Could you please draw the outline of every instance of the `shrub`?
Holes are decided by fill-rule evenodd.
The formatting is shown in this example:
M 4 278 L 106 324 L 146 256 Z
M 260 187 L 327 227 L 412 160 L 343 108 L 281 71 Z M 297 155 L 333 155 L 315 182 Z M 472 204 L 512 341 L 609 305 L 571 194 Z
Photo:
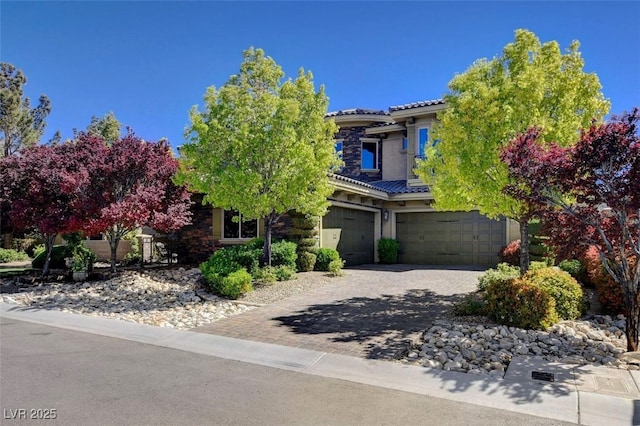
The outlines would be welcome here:
M 543 289 L 520 278 L 509 280 L 497 280 L 488 286 L 484 297 L 486 314 L 500 324 L 530 329 L 545 329 L 557 322 L 558 318 L 555 308 L 555 302 L 552 296 Z
M 340 260 L 340 256 L 337 250 L 328 248 L 319 248 L 316 255 L 317 256 L 315 265 L 314 269 L 318 271 L 322 271 L 329 272 L 329 265 L 331 261 L 336 260 Z
M 529 270 L 536 270 L 548 268 L 550 265 L 545 261 L 531 261 L 529 265 L 528 271 Z
M 279 241 L 281 242 L 272 243 L 272 266 L 277 266 L 284 265 L 294 269 L 296 268 L 296 261 L 297 257 L 296 250 L 297 246 L 296 243 L 288 241 Z
M 516 240 L 511 242 L 505 246 L 501 248 L 499 255 L 500 260 L 502 263 L 506 263 L 510 265 L 518 266 L 520 262 L 520 240 Z
M 277 276 L 274 267 L 270 266 L 266 266 L 261 268 L 256 268 L 251 274 L 254 282 L 265 285 L 272 284 L 277 281 Z
M 309 252 L 303 251 L 298 253 L 298 257 L 297 262 L 298 271 L 303 272 L 313 271 L 316 262 L 316 258 L 317 258 L 316 254 Z
M 483 315 L 485 314 L 485 303 L 483 297 L 478 293 L 474 293 L 470 294 L 467 294 L 461 302 L 457 303 L 453 306 L 453 313 L 460 316 Z
M 380 263 L 385 264 L 393 264 L 397 263 L 398 252 L 399 248 L 399 244 L 397 240 L 383 237 L 378 240 L 378 250 Z
M 523 276 L 523 280 L 539 287 L 548 293 L 555 300 L 555 309 L 559 317 L 566 320 L 577 319 L 582 315 L 585 310 L 585 303 L 582 288 L 574 278 L 566 272 L 555 268 L 548 267 L 542 269 L 530 270 Z
M 595 247 L 590 247 L 584 254 L 582 259 L 585 269 L 585 281 L 594 286 L 600 303 L 604 312 L 610 313 L 615 315 L 621 313 L 626 315 L 626 310 L 624 302 L 623 293 L 621 288 L 606 271 Z
M 252 279 L 251 275 L 243 268 L 231 273 L 227 276 L 220 279 L 220 286 L 216 291 L 221 295 L 232 299 L 236 299 L 242 295 L 247 293 L 253 290 L 253 287 L 251 283 Z
M 511 280 L 520 276 L 520 271 L 519 267 L 510 265 L 506 263 L 499 263 L 496 269 L 489 269 L 482 275 L 478 279 L 478 290 L 482 291 L 486 290 L 488 286 L 496 282 L 506 282 Z
M 27 254 L 13 249 L 8 249 L 0 248 L 0 263 L 28 260 L 29 258 Z
M 236 261 L 237 256 L 232 247 L 228 247 L 215 251 L 214 254 L 206 261 L 199 265 L 204 278 L 210 285 L 216 276 L 223 277 L 244 267 Z
M 331 276 L 342 276 L 343 274 L 342 268 L 343 268 L 345 262 L 343 260 L 339 259 L 337 260 L 332 260 L 329 264 L 329 271 L 328 271 Z
M 577 279 L 582 275 L 584 269 L 582 264 L 579 260 L 575 259 L 569 260 L 564 260 L 559 263 L 558 267 L 562 270 L 568 273 L 573 277 Z
M 290 266 L 284 265 L 280 265 L 273 268 L 276 276 L 277 281 L 286 281 L 294 279 L 296 275 L 296 273 L 295 269 L 288 267 Z
M 53 269 L 62 269 L 66 268 L 65 258 L 68 257 L 66 247 L 63 245 L 55 245 L 52 249 L 51 255 L 51 259 L 49 267 Z M 44 247 L 35 257 L 32 262 L 32 268 L 42 269 L 44 267 L 46 251 L 45 253 Z

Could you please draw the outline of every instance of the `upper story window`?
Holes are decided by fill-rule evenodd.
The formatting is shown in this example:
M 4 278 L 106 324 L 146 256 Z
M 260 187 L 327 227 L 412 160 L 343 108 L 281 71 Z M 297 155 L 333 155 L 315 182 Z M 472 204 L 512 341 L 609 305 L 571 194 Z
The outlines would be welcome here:
M 402 150 L 405 151 L 408 149 L 408 137 L 404 136 L 402 142 Z
M 335 150 L 338 155 L 338 156 L 341 160 L 343 156 L 343 140 L 336 140 L 335 145 Z
M 258 235 L 258 225 L 257 220 L 243 220 L 241 215 L 234 211 L 229 211 L 225 210 L 223 218 L 223 238 L 246 239 L 256 238 Z M 237 218 L 234 222 L 234 217 Z
M 427 146 L 429 139 L 429 128 L 418 128 L 418 134 L 417 143 L 415 155 L 419 158 L 425 158 L 425 150 Z
M 361 141 L 361 170 L 378 170 L 378 144 L 377 140 L 375 141 Z

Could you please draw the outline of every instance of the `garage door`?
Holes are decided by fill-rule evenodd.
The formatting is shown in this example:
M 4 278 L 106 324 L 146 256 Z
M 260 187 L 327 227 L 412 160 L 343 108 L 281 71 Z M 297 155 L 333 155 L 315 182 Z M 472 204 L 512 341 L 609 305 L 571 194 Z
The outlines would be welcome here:
M 396 233 L 400 246 L 399 262 L 410 264 L 451 265 L 481 265 L 486 266 L 498 264 L 498 252 L 506 241 L 506 223 L 505 219 L 498 221 L 491 220 L 475 212 L 431 212 L 427 213 L 400 213 L 396 215 Z
M 366 211 L 350 209 L 339 207 L 330 207 L 328 212 L 323 219 L 323 240 L 327 240 L 325 245 L 324 241 L 322 246 L 336 248 L 348 266 L 372 263 L 374 262 L 374 213 Z

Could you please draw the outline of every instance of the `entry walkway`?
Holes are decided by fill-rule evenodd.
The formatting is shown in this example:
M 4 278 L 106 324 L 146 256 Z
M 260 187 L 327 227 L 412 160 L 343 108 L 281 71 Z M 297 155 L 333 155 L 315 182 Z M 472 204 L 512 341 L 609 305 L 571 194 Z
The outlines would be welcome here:
M 475 289 L 481 270 L 446 269 L 404 265 L 383 266 L 370 265 L 346 270 L 345 276 L 310 291 L 194 329 L 192 331 L 282 345 L 362 358 L 387 360 L 401 357 L 411 343 L 436 320 L 446 314 L 453 303 Z

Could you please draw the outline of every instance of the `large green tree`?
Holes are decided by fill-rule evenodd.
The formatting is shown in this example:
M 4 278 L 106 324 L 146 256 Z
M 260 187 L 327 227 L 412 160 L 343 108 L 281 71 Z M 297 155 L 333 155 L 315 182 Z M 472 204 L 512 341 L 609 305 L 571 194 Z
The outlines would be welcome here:
M 23 87 L 27 82 L 26 76 L 12 64 L 3 62 L 0 66 L 0 148 L 0 156 L 6 157 L 24 148 L 35 145 L 42 136 L 46 126 L 46 118 L 52 109 L 49 98 L 44 94 L 40 96 L 38 106 L 31 108 L 29 97 L 24 97 Z
M 443 210 L 465 210 L 476 209 L 490 218 L 507 217 L 519 222 L 521 230 L 521 268 L 524 272 L 528 266 L 528 221 L 536 214 L 523 203 L 504 193 L 503 189 L 510 181 L 506 166 L 499 160 L 499 149 L 534 124 L 540 129 L 539 143 L 555 142 L 565 146 L 575 142 L 581 128 L 588 128 L 594 119 L 600 122 L 609 110 L 610 103 L 601 92 L 602 87 L 596 74 L 585 72 L 578 41 L 573 42 L 563 55 L 556 40 L 542 44 L 533 32 L 517 29 L 514 41 L 505 46 L 501 55 L 490 60 L 480 58 L 463 73 L 455 76 L 448 85 L 449 91 L 444 97 L 448 108 L 438 115 L 439 122 L 433 130 L 433 139 L 439 142 L 426 152 L 427 158 L 417 163 L 416 174 L 429 184 L 435 199 L 435 208 Z
M 329 170 L 340 163 L 335 151 L 333 136 L 337 130 L 335 123 L 324 118 L 329 103 L 323 87 L 316 91 L 311 73 L 300 70 L 296 79 L 283 80 L 285 75 L 280 66 L 260 49 L 251 48 L 245 51 L 239 74 L 233 76 L 219 89 L 209 86 L 204 97 L 205 105 L 203 112 L 193 107 L 190 113 L 191 124 L 186 131 L 188 142 L 180 149 L 182 166 L 181 180 L 188 183 L 191 189 L 205 195 L 204 200 L 219 208 L 235 210 L 246 220 L 263 218 L 265 226 L 264 260 L 271 264 L 271 229 L 282 215 L 292 210 L 307 214 L 322 215 L 328 206 L 327 197 L 334 191 L 328 177 Z

